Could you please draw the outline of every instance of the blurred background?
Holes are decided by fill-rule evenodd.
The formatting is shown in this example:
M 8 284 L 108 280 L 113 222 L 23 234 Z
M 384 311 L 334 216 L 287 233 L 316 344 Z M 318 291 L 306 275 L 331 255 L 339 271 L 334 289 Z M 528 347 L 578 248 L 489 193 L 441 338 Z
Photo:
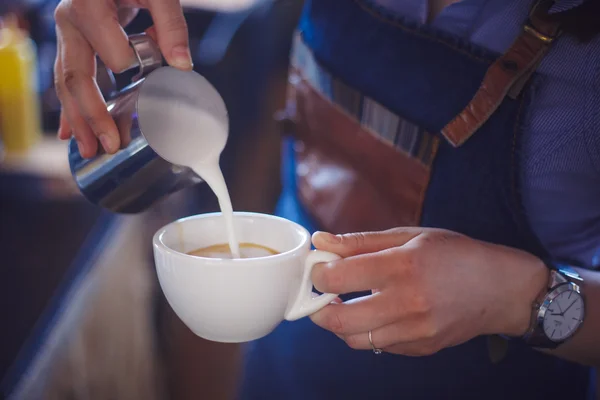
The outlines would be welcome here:
M 53 86 L 53 66 L 57 47 L 53 14 L 59 0 L 0 0 L 0 235 L 0 398 L 23 399 L 206 399 L 231 398 L 235 388 L 236 371 L 231 369 L 241 352 L 237 347 L 206 343 L 189 332 L 167 306 L 156 284 L 150 238 L 157 228 L 178 217 L 218 209 L 214 194 L 203 184 L 173 195 L 139 215 L 116 215 L 91 204 L 82 197 L 72 179 L 67 158 L 67 144 L 56 139 L 60 108 Z M 298 0 L 267 1 L 249 10 L 214 10 L 198 7 L 193 0 L 186 0 L 184 9 L 190 32 L 191 48 L 196 70 L 210 80 L 224 98 L 230 114 L 230 139 L 221 161 L 236 210 L 274 212 L 278 192 L 281 139 L 273 116 L 284 102 L 290 38 L 303 2 Z M 126 29 L 128 33 L 140 33 L 152 24 L 148 14 L 143 11 Z M 119 88 L 130 82 L 133 71 L 115 76 Z

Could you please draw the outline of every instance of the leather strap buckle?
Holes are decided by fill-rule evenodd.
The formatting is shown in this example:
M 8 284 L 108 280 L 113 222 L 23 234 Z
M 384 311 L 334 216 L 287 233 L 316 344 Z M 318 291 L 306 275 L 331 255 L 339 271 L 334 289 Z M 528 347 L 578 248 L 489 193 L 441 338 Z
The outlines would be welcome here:
M 524 27 L 524 31 L 531 34 L 532 35 L 538 39 L 546 44 L 550 44 L 556 39 L 558 35 L 554 36 L 552 36 L 546 35 L 540 32 L 531 25 L 527 23 Z
M 560 34 L 560 23 L 547 13 L 553 1 L 545 0 L 540 0 L 531 9 L 528 21 L 524 24 L 523 31 L 516 39 L 508 50 L 491 65 L 484 78 L 479 89 L 470 102 L 461 112 L 443 128 L 441 132 L 451 145 L 458 147 L 468 140 L 489 118 L 498 108 L 506 96 L 517 98 L 553 42 Z

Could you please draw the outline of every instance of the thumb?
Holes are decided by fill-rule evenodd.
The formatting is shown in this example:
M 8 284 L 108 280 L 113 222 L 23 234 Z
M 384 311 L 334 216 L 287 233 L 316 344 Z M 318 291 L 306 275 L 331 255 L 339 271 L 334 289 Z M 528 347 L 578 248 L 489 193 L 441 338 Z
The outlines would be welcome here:
M 193 66 L 189 46 L 189 39 L 187 26 L 179 0 L 150 0 L 149 8 L 153 21 L 159 46 L 165 58 L 169 64 L 179 69 L 186 70 L 191 70 Z
M 413 227 L 406 228 L 396 228 L 384 231 L 370 232 L 363 232 L 335 235 L 325 232 L 315 232 L 312 237 L 313 244 L 317 249 L 331 252 L 345 258 L 361 254 L 372 253 L 403 245 L 419 235 L 423 232 L 423 228 Z

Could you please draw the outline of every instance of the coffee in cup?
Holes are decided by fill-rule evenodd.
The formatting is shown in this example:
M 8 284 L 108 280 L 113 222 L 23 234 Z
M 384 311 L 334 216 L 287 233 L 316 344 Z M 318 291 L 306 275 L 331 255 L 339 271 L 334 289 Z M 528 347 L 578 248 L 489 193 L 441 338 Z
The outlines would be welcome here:
M 247 244 L 248 252 L 261 252 L 260 256 L 248 258 L 231 258 L 228 246 L 228 233 L 221 213 L 204 214 L 180 219 L 161 228 L 153 237 L 153 244 L 158 280 L 168 302 L 179 317 L 195 334 L 208 340 L 223 342 L 246 342 L 260 338 L 270 333 L 284 320 L 292 321 L 309 315 L 323 308 L 336 298 L 336 294 L 315 295 L 312 291 L 311 270 L 317 263 L 334 261 L 341 258 L 333 253 L 311 249 L 310 234 L 305 228 L 291 221 L 271 215 L 252 213 L 234 212 L 233 222 L 239 242 Z
M 223 243 L 197 249 L 189 252 L 187 254 L 198 257 L 231 259 L 235 258 L 228 243 Z M 265 257 L 279 254 L 279 252 L 268 247 L 253 243 L 239 243 L 240 258 L 254 258 Z

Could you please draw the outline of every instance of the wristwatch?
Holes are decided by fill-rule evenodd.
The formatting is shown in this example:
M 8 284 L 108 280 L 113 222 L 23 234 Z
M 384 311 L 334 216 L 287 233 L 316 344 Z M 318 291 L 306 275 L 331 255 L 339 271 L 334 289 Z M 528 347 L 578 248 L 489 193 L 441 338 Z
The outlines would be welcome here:
M 547 263 L 550 270 L 549 287 L 544 291 L 533 305 L 532 318 L 530 328 L 523 338 L 525 342 L 534 347 L 553 349 L 557 347 L 571 337 L 582 325 L 585 315 L 585 302 L 581 287 L 583 280 L 574 269 L 566 265 Z

